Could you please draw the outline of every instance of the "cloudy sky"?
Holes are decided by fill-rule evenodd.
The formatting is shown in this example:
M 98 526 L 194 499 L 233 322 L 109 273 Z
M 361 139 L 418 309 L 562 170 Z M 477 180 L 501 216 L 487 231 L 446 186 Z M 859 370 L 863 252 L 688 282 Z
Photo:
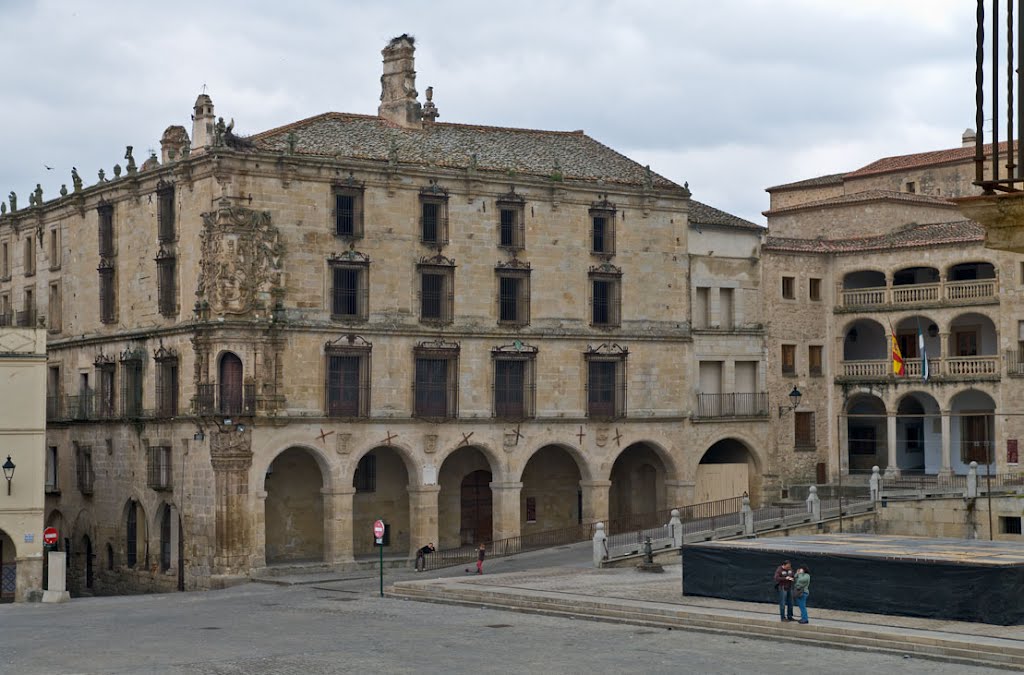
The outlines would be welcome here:
M 191 106 L 205 84 L 219 115 L 236 120 L 236 133 L 248 134 L 328 111 L 375 114 L 380 91 L 381 49 L 389 37 L 406 32 L 417 36 L 417 89 L 433 85 L 442 121 L 561 130 L 579 129 L 679 183 L 687 180 L 696 198 L 762 224 L 769 185 L 856 168 L 882 156 L 958 146 L 964 127 L 973 126 L 973 3 L 962 0 L 718 0 L 712 3 L 689 0 L 520 0 L 516 3 L 329 0 L 218 2 L 183 0 L 155 3 L 132 0 L 0 0 L 0 64 L 4 64 L 0 110 L 0 196 L 16 190 L 22 207 L 37 182 L 52 199 L 76 165 L 88 185 L 96 181 L 97 170 L 123 162 L 124 146 L 133 145 L 140 164 L 168 124 L 190 125 Z

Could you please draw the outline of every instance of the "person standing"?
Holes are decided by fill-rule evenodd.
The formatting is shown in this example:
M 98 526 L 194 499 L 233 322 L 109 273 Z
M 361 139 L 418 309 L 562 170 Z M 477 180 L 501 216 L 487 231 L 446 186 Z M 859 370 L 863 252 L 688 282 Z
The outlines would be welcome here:
M 425 546 L 417 550 L 415 565 L 416 572 L 425 571 L 425 556 L 435 551 L 435 545 L 431 542 Z
M 479 546 L 476 566 L 478 575 L 482 574 L 482 568 L 486 553 L 486 548 L 484 543 L 481 543 Z
M 808 567 L 804 565 L 797 570 L 793 584 L 793 596 L 796 600 L 801 613 L 799 624 L 808 624 L 807 602 L 809 595 L 809 586 L 811 578 Z
M 786 560 L 776 569 L 774 575 L 775 587 L 778 597 L 780 616 L 780 621 L 794 621 L 793 608 L 792 586 L 794 579 L 792 567 L 790 561 Z

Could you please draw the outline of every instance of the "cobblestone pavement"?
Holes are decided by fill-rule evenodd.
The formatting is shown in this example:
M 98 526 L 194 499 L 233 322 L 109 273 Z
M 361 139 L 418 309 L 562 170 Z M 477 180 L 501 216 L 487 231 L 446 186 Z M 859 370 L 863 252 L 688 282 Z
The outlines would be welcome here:
M 380 673 L 777 673 L 811 672 L 841 674 L 896 671 L 934 675 L 1000 672 L 888 655 L 846 651 L 703 633 L 696 633 L 378 598 L 375 578 L 364 575 L 345 581 L 287 587 L 251 584 L 215 592 L 83 599 L 64 605 L 25 604 L 0 606 L 0 672 L 22 675 L 81 673 L 143 674 L 147 673 L 247 675 L 367 672 Z M 599 577 L 576 570 L 546 575 L 552 584 L 592 583 L 582 577 Z

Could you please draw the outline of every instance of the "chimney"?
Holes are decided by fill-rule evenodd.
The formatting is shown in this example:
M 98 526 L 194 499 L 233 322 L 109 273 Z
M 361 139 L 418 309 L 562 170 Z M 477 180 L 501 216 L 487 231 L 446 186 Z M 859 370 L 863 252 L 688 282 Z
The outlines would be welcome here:
M 976 142 L 976 134 L 974 129 L 967 128 L 962 135 L 962 147 L 971 147 L 975 146 Z
M 381 78 L 382 91 L 378 111 L 378 116 L 406 128 L 422 128 L 421 106 L 417 99 L 418 94 L 415 88 L 414 49 L 414 38 L 405 34 L 392 39 L 382 51 L 383 61 L 383 74 Z
M 213 100 L 205 93 L 198 96 L 194 105 L 192 143 L 191 154 L 201 154 L 207 148 L 213 146 L 215 121 Z

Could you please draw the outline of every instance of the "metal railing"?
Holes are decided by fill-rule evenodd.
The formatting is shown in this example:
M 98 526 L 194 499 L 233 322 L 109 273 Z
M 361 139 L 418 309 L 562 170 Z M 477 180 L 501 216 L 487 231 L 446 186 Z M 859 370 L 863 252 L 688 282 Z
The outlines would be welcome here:
M 766 391 L 756 393 L 698 393 L 696 418 L 750 417 L 764 417 L 768 415 L 768 395 Z
M 251 383 L 238 386 L 226 385 L 222 383 L 206 383 L 198 385 L 195 401 L 198 414 L 251 415 L 255 413 L 256 407 L 256 385 Z

